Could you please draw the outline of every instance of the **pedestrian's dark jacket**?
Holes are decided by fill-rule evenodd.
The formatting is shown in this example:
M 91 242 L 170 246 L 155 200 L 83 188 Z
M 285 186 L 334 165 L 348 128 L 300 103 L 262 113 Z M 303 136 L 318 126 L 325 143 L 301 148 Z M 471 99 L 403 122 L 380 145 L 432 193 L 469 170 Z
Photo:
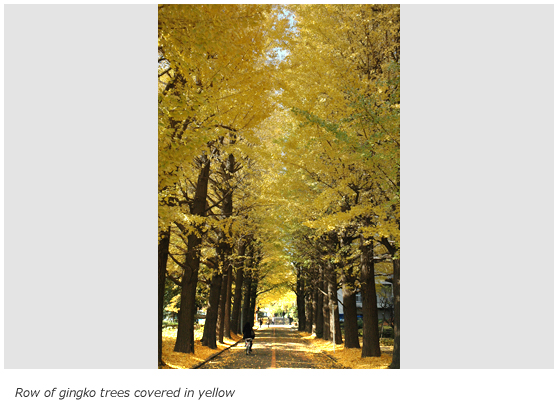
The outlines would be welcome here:
M 243 339 L 252 338 L 256 337 L 255 336 L 255 333 L 252 328 L 249 322 L 248 322 L 244 325 L 243 332 Z

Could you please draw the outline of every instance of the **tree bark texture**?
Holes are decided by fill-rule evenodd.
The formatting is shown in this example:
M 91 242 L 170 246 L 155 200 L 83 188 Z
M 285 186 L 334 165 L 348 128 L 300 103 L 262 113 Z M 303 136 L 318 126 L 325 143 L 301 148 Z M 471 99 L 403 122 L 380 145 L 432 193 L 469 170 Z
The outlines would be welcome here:
M 323 296 L 323 304 L 322 308 L 323 316 L 323 340 L 331 340 L 331 335 L 330 320 L 331 322 L 330 313 L 330 305 L 328 292 L 328 282 L 327 275 L 324 269 L 320 267 L 320 271 L 322 280 L 321 292 L 320 292 Z
M 316 302 L 317 302 L 315 311 L 316 315 L 316 338 L 324 338 L 324 320 L 323 311 L 324 295 L 320 289 L 324 290 L 323 289 L 323 282 L 320 277 L 317 283 L 316 294 Z
M 309 333 L 312 333 L 313 325 L 313 321 L 314 317 L 313 312 L 313 298 L 314 294 L 312 290 L 308 290 L 305 298 L 306 310 L 306 321 L 305 328 L 304 330 Z
M 248 321 L 253 328 L 254 324 L 254 320 L 256 308 L 257 289 L 258 285 L 258 279 L 256 276 L 252 281 L 251 285 L 250 294 L 250 300 L 249 317 Z
M 218 339 L 220 343 L 224 343 L 224 328 L 225 320 L 224 322 L 226 301 L 228 278 L 228 269 L 222 268 L 223 273 L 222 274 L 222 284 L 220 292 L 219 302 L 218 309 L 218 316 L 216 328 L 217 330 Z
M 232 268 L 232 263 L 229 263 L 227 277 L 228 278 L 227 285 L 225 305 L 224 324 L 224 337 L 231 339 L 231 322 L 232 288 L 233 277 Z
M 297 273 L 296 296 L 297 300 L 298 320 L 299 320 L 298 327 L 298 331 L 304 331 L 306 326 L 305 300 L 304 281 L 302 270 L 299 266 L 297 269 Z
M 330 340 L 335 339 L 335 344 L 342 344 L 343 342 L 340 325 L 339 318 L 339 313 L 337 297 L 337 284 L 336 275 L 332 264 L 328 262 L 327 269 L 327 290 L 329 303 L 330 315 L 331 320 L 330 321 Z
M 351 266 L 344 274 L 343 284 L 342 288 L 343 296 L 344 327 L 345 331 L 345 341 L 344 343 L 346 348 L 360 348 L 358 332 L 358 323 L 356 299 L 357 290 L 355 284 L 355 279 L 353 275 L 353 271 Z
M 251 286 L 252 282 L 251 273 L 249 270 L 245 275 L 244 289 L 243 293 L 242 314 L 242 321 L 240 327 L 242 331 L 243 326 L 249 321 L 250 303 Z
M 317 337 L 317 333 L 318 325 L 320 322 L 318 314 L 318 313 L 322 311 L 317 309 L 320 308 L 318 300 L 319 298 L 319 293 L 317 289 L 317 280 L 313 279 L 312 303 L 312 309 L 313 317 L 312 326 L 312 330 L 311 332 L 316 334 Z
M 377 299 L 376 295 L 373 256 L 373 242 L 371 238 L 368 242 L 361 236 L 360 252 L 361 250 L 361 285 L 363 305 L 363 341 L 361 357 L 381 357 L 381 352 L 379 342 Z
M 216 327 L 218 314 L 218 310 L 221 288 L 223 277 L 217 270 L 213 275 L 210 286 L 210 290 L 206 315 L 206 319 L 204 327 L 204 331 L 202 337 L 202 345 L 213 349 L 217 348 L 217 340 Z

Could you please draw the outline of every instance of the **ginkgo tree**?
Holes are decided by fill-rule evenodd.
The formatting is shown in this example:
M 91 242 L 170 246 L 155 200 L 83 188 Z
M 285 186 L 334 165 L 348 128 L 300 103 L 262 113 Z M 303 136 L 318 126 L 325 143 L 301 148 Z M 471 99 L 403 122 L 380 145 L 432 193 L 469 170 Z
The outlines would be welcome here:
M 262 5 L 161 5 L 159 9 L 159 240 L 159 287 L 160 321 L 162 310 L 161 293 L 168 256 L 171 228 L 176 225 L 187 240 L 183 275 L 180 280 L 182 290 L 178 332 L 175 351 L 194 352 L 193 321 L 195 313 L 195 295 L 201 258 L 200 247 L 208 227 L 214 207 L 231 207 L 231 195 L 211 185 L 211 177 L 225 162 L 234 163 L 234 155 L 229 147 L 239 139 L 250 140 L 252 130 L 272 108 L 270 75 L 274 67 L 268 63 L 268 58 L 273 55 L 274 41 L 281 33 L 282 25 L 274 6 Z M 223 269 L 222 261 L 213 280 L 218 283 L 230 265 Z M 211 205 L 206 205 L 212 193 L 221 196 Z M 222 251 L 229 242 L 228 237 L 217 244 Z M 230 250 L 225 250 L 223 259 L 229 263 Z M 215 301 L 215 291 L 219 283 L 210 294 L 210 301 Z M 222 218 L 219 224 L 224 227 L 231 224 Z
M 333 244 L 350 233 L 358 245 L 360 260 L 358 267 L 360 288 L 363 296 L 364 333 L 363 356 L 379 356 L 374 267 L 374 252 L 377 243 L 384 242 L 395 262 L 399 257 L 399 7 L 391 5 L 299 5 L 291 7 L 297 22 L 298 34 L 291 39 L 290 52 L 283 72 L 281 100 L 284 107 L 291 108 L 296 126 L 283 134 L 281 144 L 286 171 L 298 176 L 298 184 L 306 187 L 306 192 L 314 195 L 293 199 L 306 218 L 303 224 L 314 230 L 316 239 L 324 238 Z M 330 264 L 335 262 L 336 256 L 326 253 L 322 269 L 331 272 Z M 341 279 L 347 280 L 346 274 L 341 270 Z

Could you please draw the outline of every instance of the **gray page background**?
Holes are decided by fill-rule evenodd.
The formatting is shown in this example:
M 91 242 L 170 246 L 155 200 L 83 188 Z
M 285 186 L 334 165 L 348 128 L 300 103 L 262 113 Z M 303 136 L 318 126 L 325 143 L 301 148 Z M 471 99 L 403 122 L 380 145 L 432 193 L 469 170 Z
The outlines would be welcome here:
M 401 141 L 402 283 L 401 287 L 402 365 L 406 368 L 554 368 L 553 252 L 553 118 L 554 114 L 553 93 L 553 6 L 499 5 L 476 6 L 466 5 L 439 6 L 405 5 L 402 9 L 401 86 L 402 90 Z M 438 336 L 432 338 L 430 330 L 438 330 Z
M 39 5 L 5 5 L 5 197 L 4 360 L 6 368 L 157 368 L 156 314 L 157 180 L 157 144 L 155 59 L 157 31 L 157 6 Z
M 155 60 L 157 16 L 156 6 L 6 6 L 5 10 L 5 106 L 4 359 L 4 368 L 156 368 L 156 194 L 157 153 Z M 406 6 L 402 7 L 402 298 L 402 366 L 406 368 L 553 368 L 553 6 Z M 432 342 L 427 325 L 436 325 L 441 334 Z M 537 346 L 526 356 L 518 356 L 533 339 Z M 534 339 L 523 332 L 537 330 Z

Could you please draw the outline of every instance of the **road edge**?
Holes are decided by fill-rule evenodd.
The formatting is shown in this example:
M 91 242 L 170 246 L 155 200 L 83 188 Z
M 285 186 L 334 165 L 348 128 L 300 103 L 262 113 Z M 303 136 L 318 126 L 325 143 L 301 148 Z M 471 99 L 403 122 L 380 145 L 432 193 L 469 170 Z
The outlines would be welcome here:
M 225 348 L 220 351 L 213 354 L 209 357 L 203 361 L 192 367 L 189 369 L 196 369 L 202 366 L 224 352 L 235 346 L 240 342 L 244 340 L 242 339 L 241 339 L 232 344 Z

